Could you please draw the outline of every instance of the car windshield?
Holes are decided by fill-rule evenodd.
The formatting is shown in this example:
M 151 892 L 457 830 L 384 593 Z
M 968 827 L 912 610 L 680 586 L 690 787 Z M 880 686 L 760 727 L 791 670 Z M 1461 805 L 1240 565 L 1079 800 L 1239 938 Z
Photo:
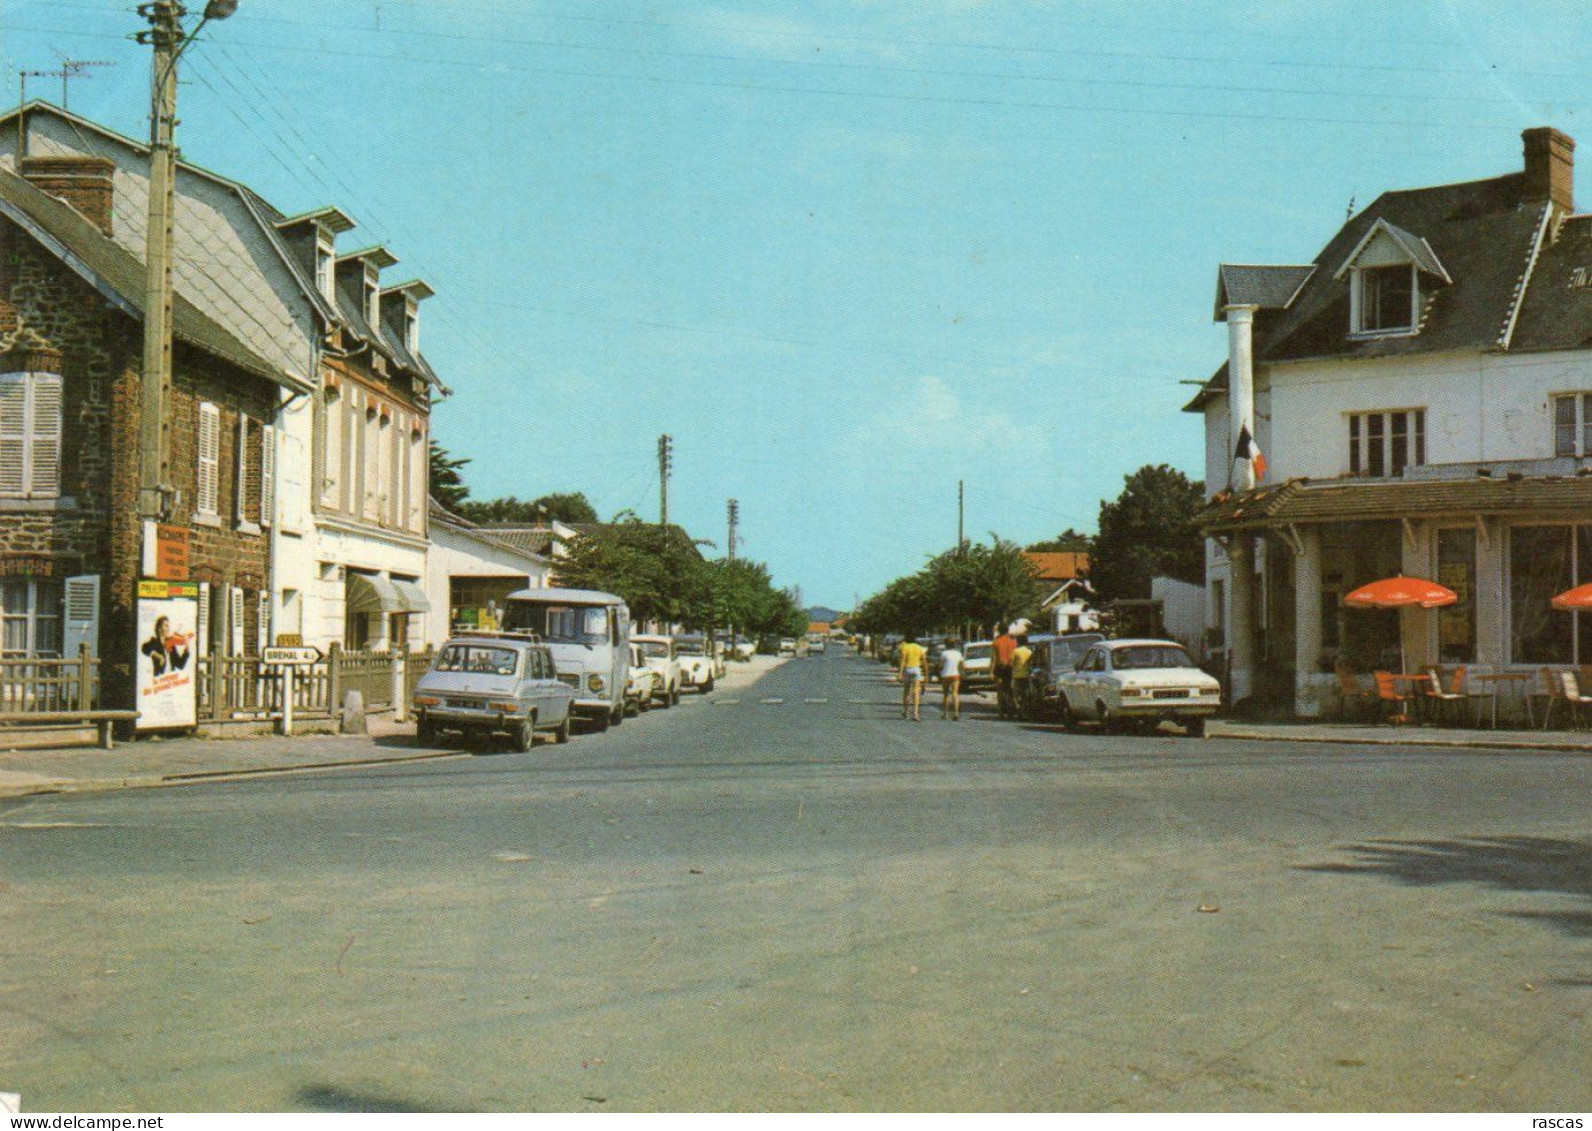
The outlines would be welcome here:
M 667 643 L 654 641 L 642 641 L 637 644 L 645 656 L 667 658 L 669 654 L 669 647 Z
M 1132 670 L 1170 668 L 1189 668 L 1194 666 L 1184 649 L 1175 645 L 1137 645 L 1112 650 L 1112 666 L 1114 670 Z
M 508 631 L 533 633 L 547 641 L 563 643 L 602 644 L 609 640 L 609 614 L 606 608 L 598 606 L 565 606 L 524 601 L 510 602 L 505 615 L 504 628 Z
M 704 647 L 701 640 L 685 639 L 676 640 L 676 649 L 677 653 L 684 654 L 699 655 L 703 654 Z
M 450 644 L 444 647 L 437 660 L 436 670 L 442 672 L 465 672 L 509 676 L 515 675 L 519 654 L 517 650 L 510 648 L 475 645 Z
M 966 647 L 965 652 L 965 659 L 969 661 L 985 659 L 989 657 L 991 645 L 987 644 L 971 644 Z

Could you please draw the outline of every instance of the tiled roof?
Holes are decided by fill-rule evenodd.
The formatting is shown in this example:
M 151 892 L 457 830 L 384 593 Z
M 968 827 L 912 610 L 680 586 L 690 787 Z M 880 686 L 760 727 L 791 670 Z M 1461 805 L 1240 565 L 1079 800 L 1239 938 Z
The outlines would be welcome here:
M 1293 523 L 1411 518 L 1427 519 L 1436 516 L 1466 517 L 1519 513 L 1584 512 L 1592 508 L 1592 476 L 1508 476 L 1491 478 L 1330 482 L 1315 484 L 1300 479 L 1231 496 L 1218 495 L 1196 516 L 1200 527 L 1208 532 Z
M 1289 305 L 1302 286 L 1316 270 L 1315 265 L 1258 265 L 1224 264 L 1219 267 L 1215 315 L 1220 320 L 1222 308 L 1228 305 L 1249 305 L 1264 309 L 1282 309 Z
M 143 263 L 102 231 L 74 208 L 9 171 L 0 168 L 0 211 L 42 242 L 123 311 L 141 320 L 145 307 L 146 269 Z M 309 385 L 255 352 L 194 302 L 189 280 L 177 278 L 173 308 L 174 337 L 257 376 L 303 392 Z
M 1085 552 L 1070 551 L 1050 552 L 1036 552 L 1024 551 L 1022 556 L 1035 565 L 1039 580 L 1057 582 L 1074 579 L 1087 574 L 1089 565 L 1089 555 Z

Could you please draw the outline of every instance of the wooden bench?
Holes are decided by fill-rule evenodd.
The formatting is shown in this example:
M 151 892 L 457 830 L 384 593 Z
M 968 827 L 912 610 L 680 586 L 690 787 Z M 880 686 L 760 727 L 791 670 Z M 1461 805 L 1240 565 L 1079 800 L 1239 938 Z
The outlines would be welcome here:
M 114 723 L 136 721 L 139 713 L 133 710 L 84 710 L 78 711 L 18 712 L 0 713 L 0 727 L 18 724 L 76 724 L 97 726 L 101 748 L 109 750 L 114 748 L 113 727 Z

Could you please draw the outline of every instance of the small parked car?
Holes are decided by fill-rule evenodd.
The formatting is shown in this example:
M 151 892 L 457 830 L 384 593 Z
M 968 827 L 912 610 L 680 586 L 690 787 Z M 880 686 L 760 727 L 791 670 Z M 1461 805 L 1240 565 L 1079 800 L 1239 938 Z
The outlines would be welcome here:
M 1071 724 L 1083 720 L 1096 721 L 1107 729 L 1128 728 L 1151 731 L 1163 721 L 1179 722 L 1191 736 L 1203 736 L 1206 720 L 1220 708 L 1221 689 L 1218 681 L 1197 667 L 1179 643 L 1159 639 L 1103 640 L 1091 646 L 1075 670 L 1061 679 L 1063 721 Z
M 795 656 L 797 649 L 797 642 L 794 638 L 788 637 L 784 637 L 779 639 L 778 648 L 778 655 L 783 656 Z
M 674 644 L 680 670 L 682 686 L 694 688 L 702 695 L 712 691 L 717 677 L 722 673 L 707 641 L 703 636 L 692 634 L 675 637 Z
M 533 636 L 513 634 L 481 634 L 453 638 L 439 650 L 429 670 L 417 682 L 413 700 L 419 745 L 434 746 L 444 731 L 455 731 L 464 735 L 508 732 L 516 750 L 529 752 L 539 731 L 553 734 L 558 743 L 568 742 L 575 689 L 560 679 L 550 649 Z
M 827 638 L 821 634 L 815 633 L 808 636 L 808 644 L 809 652 L 813 654 L 822 654 L 826 652 Z
M 1025 717 L 1036 719 L 1059 717 L 1061 713 L 1060 682 L 1072 674 L 1090 647 L 1105 639 L 1100 633 L 1081 633 L 1039 639 L 1034 643 L 1029 668 L 1028 686 L 1019 697 L 1019 703 L 1026 706 Z
M 639 646 L 647 664 L 657 678 L 654 691 L 656 701 L 664 708 L 668 708 L 679 702 L 682 684 L 681 667 L 676 655 L 674 642 L 669 636 L 653 635 L 633 635 L 630 640 Z
M 630 661 L 626 686 L 626 712 L 632 716 L 651 708 L 658 679 L 648 665 L 639 645 L 633 642 L 629 645 Z
M 989 641 L 979 641 L 966 644 L 962 650 L 964 656 L 962 689 L 964 693 L 977 693 L 994 688 L 991 659 L 993 642 Z

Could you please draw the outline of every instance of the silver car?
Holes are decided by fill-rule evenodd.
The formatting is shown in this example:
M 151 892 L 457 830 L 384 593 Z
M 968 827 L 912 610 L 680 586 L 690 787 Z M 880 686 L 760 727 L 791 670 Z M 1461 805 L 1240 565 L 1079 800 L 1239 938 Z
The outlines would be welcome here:
M 457 731 L 463 734 L 507 732 L 519 752 L 531 750 L 537 732 L 551 732 L 558 743 L 568 742 L 575 689 L 559 679 L 550 650 L 533 637 L 511 634 L 460 637 L 450 641 L 439 651 L 429 671 L 417 683 L 413 703 L 420 746 L 436 745 L 442 731 Z

